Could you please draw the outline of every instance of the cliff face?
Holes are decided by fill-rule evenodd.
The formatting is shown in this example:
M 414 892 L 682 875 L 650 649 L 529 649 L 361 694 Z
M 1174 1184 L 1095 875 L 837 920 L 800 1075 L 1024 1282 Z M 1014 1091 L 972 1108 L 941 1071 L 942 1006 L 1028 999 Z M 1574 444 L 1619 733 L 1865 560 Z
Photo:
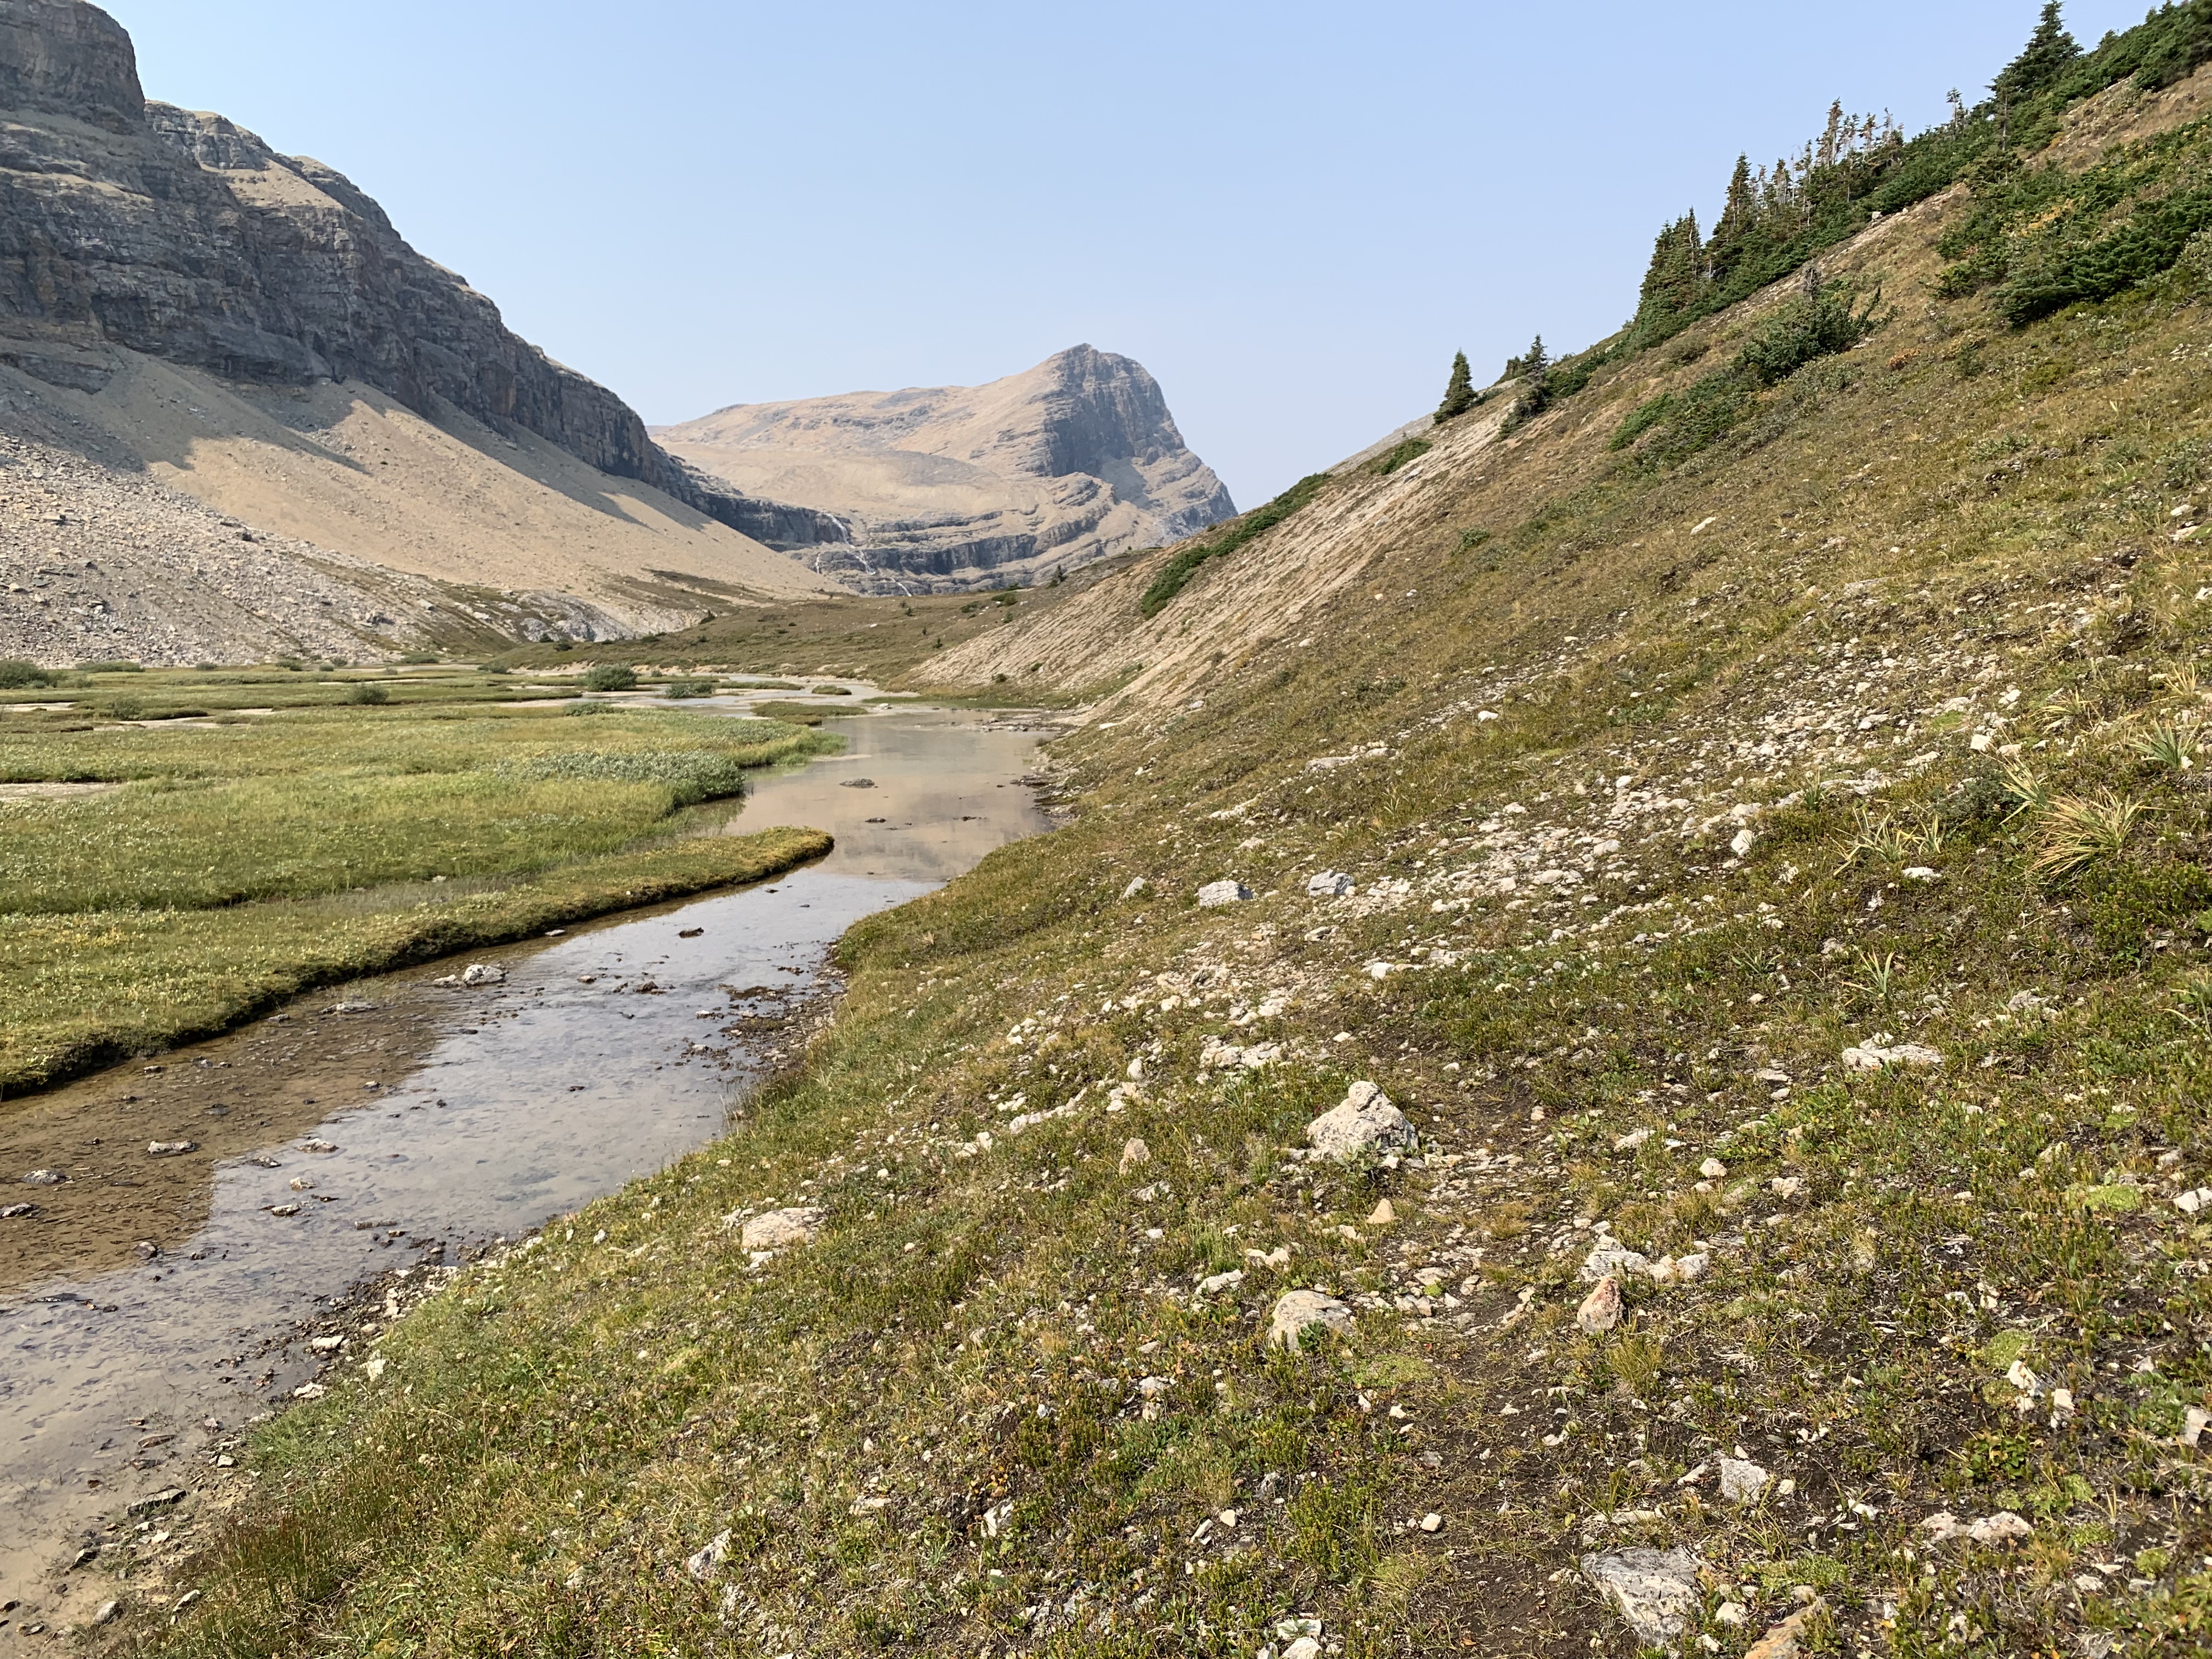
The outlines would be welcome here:
M 1176 540 L 1233 514 L 1228 490 L 1183 441 L 1157 382 L 1139 362 L 1083 344 L 1060 353 L 1028 371 L 977 387 L 928 387 L 732 407 L 656 434 L 670 450 L 738 486 L 835 513 L 850 526 L 851 541 L 810 561 L 865 587 L 955 589 L 1079 566 L 1128 547 Z
M 230 121 L 144 100 L 128 34 L 102 11 L 79 0 L 0 0 L 0 359 L 51 383 L 97 391 L 113 368 L 104 346 L 116 345 L 240 381 L 295 386 L 325 380 L 362 381 L 428 416 L 445 402 L 495 429 L 533 432 L 610 476 L 638 481 L 756 538 L 792 549 L 843 539 L 843 527 L 830 514 L 749 498 L 678 463 L 652 441 L 639 417 L 610 391 L 556 362 L 505 328 L 493 302 L 407 245 L 377 204 L 337 173 L 308 159 L 283 157 Z

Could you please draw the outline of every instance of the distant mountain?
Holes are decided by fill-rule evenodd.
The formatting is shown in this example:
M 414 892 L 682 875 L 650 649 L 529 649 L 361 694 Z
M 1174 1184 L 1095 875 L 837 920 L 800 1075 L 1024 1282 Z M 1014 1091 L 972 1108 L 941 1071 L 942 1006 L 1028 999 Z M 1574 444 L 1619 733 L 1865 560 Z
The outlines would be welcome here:
M 657 446 L 623 400 L 507 331 L 492 301 L 407 245 L 379 206 L 339 173 L 314 161 L 283 155 L 224 118 L 144 100 L 128 33 L 107 14 L 79 0 L 0 0 L 0 434 L 77 451 L 133 489 L 149 480 L 305 548 L 489 592 L 472 609 L 471 627 L 615 631 L 665 626 L 737 595 L 820 585 L 765 546 L 805 549 L 847 533 L 831 514 L 755 498 L 705 478 Z M 274 592 L 253 626 L 167 635 L 130 623 L 125 594 L 85 591 L 67 620 L 0 607 L 0 653 L 252 653 L 286 647 L 289 606 Z M 0 562 L 27 592 L 55 570 L 83 567 L 71 538 L 0 519 Z M 157 617 L 193 610 L 179 596 L 205 571 L 163 568 L 164 534 L 149 526 L 125 587 Z M 382 590 L 355 606 L 362 645 L 419 639 L 423 606 L 405 623 Z M 136 493 L 151 527 L 162 519 L 158 497 Z M 332 648 L 319 616 L 316 648 Z
M 653 434 L 666 448 L 738 489 L 834 514 L 848 527 L 848 540 L 819 544 L 805 555 L 814 568 L 866 590 L 956 589 L 1042 576 L 1132 547 L 1175 541 L 1234 514 L 1229 491 L 1184 443 L 1156 380 L 1135 361 L 1080 344 L 1024 371 L 977 387 L 927 387 L 734 406 Z

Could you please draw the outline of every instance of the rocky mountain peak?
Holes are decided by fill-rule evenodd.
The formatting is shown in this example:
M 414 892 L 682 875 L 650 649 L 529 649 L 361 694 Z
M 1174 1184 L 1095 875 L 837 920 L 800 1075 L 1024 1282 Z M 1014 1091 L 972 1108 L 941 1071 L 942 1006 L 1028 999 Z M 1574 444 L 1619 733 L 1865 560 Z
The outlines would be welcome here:
M 125 29 L 106 13 L 80 0 L 10 0 L 0 9 L 0 108 L 46 111 L 73 116 L 120 132 L 136 126 L 143 118 L 144 100 L 137 75 L 133 46 Z

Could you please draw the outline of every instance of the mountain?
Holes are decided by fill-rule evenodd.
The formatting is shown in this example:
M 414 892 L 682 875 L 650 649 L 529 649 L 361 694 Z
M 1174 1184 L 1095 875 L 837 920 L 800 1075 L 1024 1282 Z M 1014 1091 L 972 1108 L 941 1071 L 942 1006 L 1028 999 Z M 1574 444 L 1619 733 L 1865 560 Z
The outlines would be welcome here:
M 1226 488 L 1184 443 L 1158 384 L 1139 362 L 1082 344 L 1058 353 L 1030 369 L 977 387 L 922 387 L 732 407 L 653 433 L 665 447 L 731 485 L 834 514 L 849 530 L 849 542 L 825 543 L 809 554 L 814 566 L 872 591 L 957 590 L 1067 570 L 1127 548 L 1179 539 L 1235 512 Z
M 666 624 L 745 592 L 789 592 L 821 585 L 771 551 L 841 540 L 842 526 L 822 512 L 758 499 L 704 478 L 653 442 L 638 416 L 612 393 L 508 331 L 492 301 L 407 245 L 374 201 L 319 161 L 281 155 L 228 120 L 145 100 L 128 34 L 106 14 L 78 0 L 0 0 L 0 427 L 37 454 L 75 453 L 153 512 L 168 490 L 324 556 L 483 590 L 532 609 L 541 623 L 617 632 Z M 123 608 L 109 603 L 106 622 L 81 640 L 0 608 L 0 651 L 167 647 L 117 623 Z M 16 579 L 78 560 L 70 540 L 0 519 L 0 558 Z M 165 570 L 153 535 L 134 591 L 198 603 L 189 561 Z M 189 521 L 195 509 L 172 499 L 160 512 Z M 232 645 L 258 649 L 250 627 Z

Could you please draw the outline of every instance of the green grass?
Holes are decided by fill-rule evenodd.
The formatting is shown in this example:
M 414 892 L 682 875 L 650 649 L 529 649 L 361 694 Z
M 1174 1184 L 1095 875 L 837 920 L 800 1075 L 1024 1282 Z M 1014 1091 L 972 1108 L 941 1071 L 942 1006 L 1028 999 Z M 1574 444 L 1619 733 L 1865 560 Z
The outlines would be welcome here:
M 9 1011 L 0 1040 L 0 1088 L 18 1091 L 145 1048 L 218 1029 L 303 986 L 532 931 L 544 914 L 588 915 L 726 882 L 749 878 L 761 850 L 713 839 L 658 847 L 695 830 L 684 810 L 741 795 L 748 771 L 820 751 L 828 741 L 792 724 L 611 707 L 588 721 L 562 718 L 578 706 L 506 710 L 469 701 L 299 708 L 228 724 L 103 727 L 33 718 L 0 721 L 0 778 L 10 782 L 109 781 L 120 787 L 77 797 L 0 799 L 0 997 Z
M 1314 474 L 1304 478 L 1268 502 L 1180 547 L 1163 565 L 1139 599 L 1139 611 L 1147 619 L 1157 615 L 1184 589 L 1205 562 L 1227 556 L 1302 509 L 1329 483 L 1327 474 Z

